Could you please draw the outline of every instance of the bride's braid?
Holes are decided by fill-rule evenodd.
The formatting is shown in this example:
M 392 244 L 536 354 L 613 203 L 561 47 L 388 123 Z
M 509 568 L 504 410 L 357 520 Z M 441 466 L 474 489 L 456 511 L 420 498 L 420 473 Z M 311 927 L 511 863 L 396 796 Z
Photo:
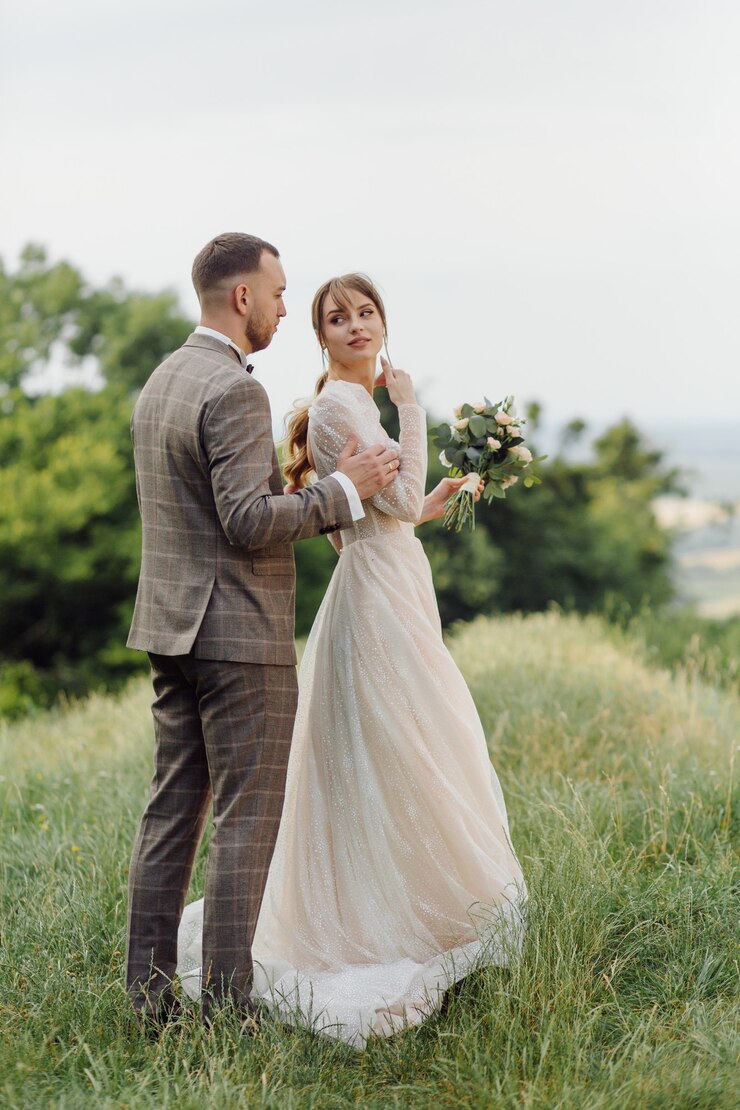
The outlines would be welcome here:
M 309 475 L 314 469 L 308 454 L 308 411 L 314 399 L 320 394 L 328 379 L 328 373 L 325 369 L 316 383 L 314 394 L 310 400 L 297 403 L 289 419 L 285 444 L 286 457 L 283 469 L 288 482 L 297 489 L 303 488 Z M 386 324 L 385 310 L 381 296 L 370 278 L 361 273 L 352 273 L 326 281 L 317 291 L 312 302 L 312 322 L 314 331 L 324 354 L 326 347 L 322 316 L 324 302 L 329 293 L 338 305 L 347 307 L 347 291 L 352 290 L 360 293 L 374 303 L 380 314 L 385 332 Z

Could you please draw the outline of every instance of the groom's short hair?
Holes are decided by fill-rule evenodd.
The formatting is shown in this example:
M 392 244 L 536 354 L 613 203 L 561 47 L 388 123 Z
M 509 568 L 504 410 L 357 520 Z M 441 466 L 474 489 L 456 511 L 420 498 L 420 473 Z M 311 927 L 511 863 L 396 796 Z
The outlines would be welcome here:
M 199 301 L 203 301 L 204 297 L 215 291 L 228 279 L 244 274 L 254 273 L 259 269 L 262 252 L 267 251 L 279 259 L 279 252 L 272 244 L 258 237 L 241 233 L 225 233 L 217 236 L 204 246 L 195 258 L 192 269 L 192 279 Z

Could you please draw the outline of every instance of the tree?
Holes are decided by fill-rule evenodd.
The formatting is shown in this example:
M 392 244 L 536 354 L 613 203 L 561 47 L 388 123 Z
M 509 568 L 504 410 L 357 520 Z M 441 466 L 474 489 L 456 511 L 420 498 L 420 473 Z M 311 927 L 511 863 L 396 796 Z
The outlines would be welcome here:
M 561 455 L 539 466 L 543 484 L 525 492 L 518 489 L 479 517 L 503 556 L 499 603 L 504 610 L 539 610 L 552 603 L 580 611 L 609 611 L 615 604 L 633 610 L 647 602 L 660 606 L 672 596 L 669 537 L 659 526 L 652 509 L 652 500 L 660 493 L 678 489 L 676 471 L 665 467 L 662 454 L 646 445 L 639 431 L 626 420 L 610 429 L 593 444 L 593 460 L 571 464 Z M 580 435 L 586 429 L 582 421 L 573 421 L 568 428 Z
M 114 685 L 146 662 L 142 655 L 124 648 L 139 569 L 140 541 L 129 424 L 134 395 L 158 361 L 182 342 L 190 329 L 171 291 L 152 294 L 128 291 L 119 279 L 95 290 L 69 262 L 50 263 L 42 247 L 29 245 L 13 274 L 0 262 L 0 715 L 23 711 L 61 689 L 76 693 L 101 685 Z M 453 534 L 435 520 L 418 530 L 432 567 L 443 624 L 498 610 L 537 610 L 553 603 L 583 611 L 638 608 L 647 600 L 659 605 L 670 596 L 670 546 L 651 509 L 654 496 L 677 488 L 677 476 L 630 422 L 622 421 L 596 439 L 591 460 L 574 464 L 561 453 L 540 467 L 544 484 L 526 492 L 518 487 L 503 501 L 479 506 L 476 531 Z M 337 560 L 325 536 L 297 544 L 297 632 L 307 633 Z M 105 385 L 97 391 L 69 387 L 57 396 L 28 397 L 23 391 L 31 375 L 53 362 L 76 364 L 95 359 Z M 382 389 L 375 394 L 389 435 L 398 438 L 397 412 Z M 582 421 L 572 421 L 563 438 L 563 449 L 586 431 Z M 446 473 L 432 451 L 428 479 L 429 489 Z M 530 407 L 528 428 L 536 434 L 539 406 Z
M 65 261 L 49 266 L 43 248 L 30 243 L 21 253 L 19 268 L 15 273 L 9 273 L 0 257 L 0 379 L 5 391 L 20 387 L 31 371 L 48 361 L 54 344 L 74 333 L 76 313 L 80 303 L 84 284 L 81 275 Z
M 66 365 L 75 366 L 91 356 L 96 361 L 103 379 L 110 384 L 121 384 L 131 391 L 141 387 L 152 370 L 168 353 L 180 346 L 192 329 L 192 323 L 181 314 L 174 292 L 153 294 L 128 291 L 120 279 L 113 279 L 102 291 L 88 285 L 81 273 L 67 262 L 49 263 L 44 247 L 30 243 L 21 253 L 18 270 L 9 272 L 0 258 L 0 381 L 6 391 L 27 386 L 31 375 L 55 356 Z
M 71 388 L 60 395 L 30 399 L 15 393 L 12 408 L 0 420 L 0 658 L 5 663 L 23 661 L 33 666 L 52 686 L 79 693 L 93 685 L 107 684 L 141 666 L 141 656 L 124 648 L 138 572 L 140 541 L 129 432 L 130 398 L 119 387 L 108 387 L 97 393 Z
M 50 263 L 43 247 L 30 243 L 21 253 L 16 271 L 9 270 L 0 258 L 0 570 L 0 712 L 41 700 L 56 688 L 79 693 L 91 686 L 113 683 L 142 665 L 143 657 L 124 648 L 138 573 L 140 540 L 129 430 L 132 396 L 159 362 L 182 342 L 192 328 L 171 292 L 152 294 L 128 291 L 119 278 L 100 289 L 92 288 L 78 270 L 66 261 Z M 57 396 L 28 397 L 25 392 L 35 374 L 51 365 L 74 366 L 93 359 L 105 384 L 99 392 L 69 387 Z
M 76 320 L 77 332 L 68 344 L 77 359 L 91 354 L 97 358 L 101 375 L 106 382 L 123 386 L 130 391 L 140 390 L 154 368 L 166 355 L 180 347 L 192 330 L 193 323 L 181 315 L 176 295 L 170 291 L 154 294 L 127 291 L 120 279 L 114 279 L 103 291 L 91 291 L 80 306 Z

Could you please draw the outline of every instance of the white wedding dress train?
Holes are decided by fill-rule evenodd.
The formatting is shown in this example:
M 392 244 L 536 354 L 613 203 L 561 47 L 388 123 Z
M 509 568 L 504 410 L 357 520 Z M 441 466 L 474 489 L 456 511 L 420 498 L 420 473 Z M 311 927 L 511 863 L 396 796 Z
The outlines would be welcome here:
M 425 413 L 414 404 L 399 407 L 401 463 L 396 481 L 365 505 L 366 517 L 341 533 L 343 550 L 307 643 L 299 675 L 300 692 L 281 825 L 253 945 L 254 995 L 287 1019 L 362 1047 L 370 1034 L 390 1034 L 433 1013 L 449 986 L 479 964 L 505 964 L 521 947 L 526 893 L 522 873 L 510 841 L 505 804 L 472 697 L 443 641 L 429 565 L 412 525 L 421 513 L 426 469 Z M 330 381 L 310 409 L 309 436 L 318 475 L 330 474 L 350 433 L 360 436 L 362 447 L 387 440 L 374 401 L 362 386 Z M 178 971 L 186 991 L 194 997 L 200 992 L 202 901 L 186 906 L 180 930 Z

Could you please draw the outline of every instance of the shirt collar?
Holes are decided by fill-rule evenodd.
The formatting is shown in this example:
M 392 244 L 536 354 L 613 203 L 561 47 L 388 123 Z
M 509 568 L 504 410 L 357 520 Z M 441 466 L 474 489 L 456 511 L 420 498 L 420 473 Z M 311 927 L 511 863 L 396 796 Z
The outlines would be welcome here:
M 199 325 L 194 328 L 195 334 L 207 335 L 221 342 L 232 349 L 236 353 L 243 368 L 251 371 L 251 367 L 248 367 L 247 354 L 226 335 L 206 326 Z

